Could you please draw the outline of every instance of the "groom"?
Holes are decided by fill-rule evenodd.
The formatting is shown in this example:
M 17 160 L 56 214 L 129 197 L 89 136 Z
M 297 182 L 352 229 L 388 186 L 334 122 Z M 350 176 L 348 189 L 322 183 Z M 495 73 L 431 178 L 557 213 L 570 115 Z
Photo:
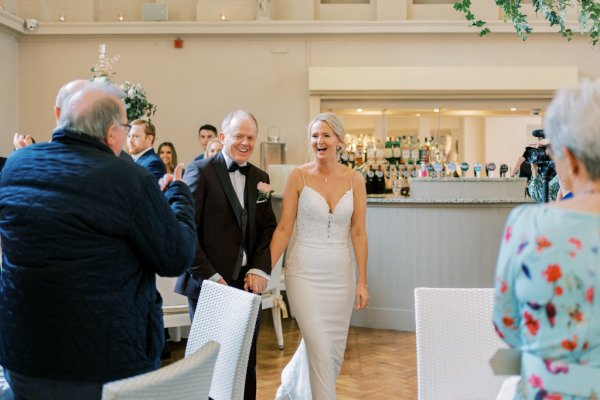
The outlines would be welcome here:
M 223 150 L 212 158 L 195 161 L 188 166 L 183 179 L 191 189 L 195 203 L 197 232 L 199 241 L 193 266 L 178 279 L 174 291 L 188 297 L 190 315 L 193 319 L 202 281 L 206 279 L 259 294 L 266 288 L 271 268 L 269 245 L 276 223 L 269 196 L 259 195 L 258 184 L 270 182 L 266 173 L 248 162 L 257 140 L 257 122 L 253 115 L 243 110 L 235 110 L 225 117 L 219 138 L 223 144 Z M 256 341 L 259 329 L 259 316 L 254 335 L 247 369 L 244 400 L 256 399 Z

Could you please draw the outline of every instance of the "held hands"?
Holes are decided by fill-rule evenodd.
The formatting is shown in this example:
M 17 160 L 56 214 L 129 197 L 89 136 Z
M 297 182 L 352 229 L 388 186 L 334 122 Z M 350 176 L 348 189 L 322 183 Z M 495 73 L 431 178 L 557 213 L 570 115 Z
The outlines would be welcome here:
M 180 181 L 182 180 L 184 165 L 183 163 L 179 163 L 175 168 L 173 174 L 165 174 L 159 181 L 159 185 L 162 191 L 165 191 L 171 182 Z
M 355 307 L 358 311 L 359 310 L 366 308 L 368 304 L 369 300 L 369 296 L 368 289 L 366 284 L 358 284 L 356 288 L 355 303 Z
M 265 289 L 267 285 L 267 279 L 255 274 L 250 273 L 245 276 L 244 283 L 244 290 L 248 291 L 249 290 L 256 294 L 260 295 Z

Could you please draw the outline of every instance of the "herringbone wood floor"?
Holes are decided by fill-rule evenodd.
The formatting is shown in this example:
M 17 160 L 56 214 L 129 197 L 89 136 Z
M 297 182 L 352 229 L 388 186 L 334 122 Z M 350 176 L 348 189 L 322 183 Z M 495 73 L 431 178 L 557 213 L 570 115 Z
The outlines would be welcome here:
M 417 398 L 416 357 L 415 350 L 415 335 L 412 333 L 351 327 L 349 334 L 344 364 L 337 385 L 337 398 L 341 400 L 358 399 L 381 400 L 411 400 Z M 281 370 L 291 358 L 300 340 L 300 331 L 294 319 L 283 319 L 285 349 L 281 352 L 277 346 L 270 309 L 262 313 L 261 332 L 259 338 L 257 378 L 258 377 L 257 399 L 262 400 L 272 400 L 280 382 Z M 173 351 L 172 356 L 164 365 L 183 357 L 185 350 L 185 341 L 172 344 Z

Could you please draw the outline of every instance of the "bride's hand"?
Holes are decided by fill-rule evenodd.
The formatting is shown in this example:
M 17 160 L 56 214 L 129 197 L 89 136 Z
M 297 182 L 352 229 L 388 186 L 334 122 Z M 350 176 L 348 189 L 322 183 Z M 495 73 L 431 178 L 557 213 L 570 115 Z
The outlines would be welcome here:
M 369 299 L 369 295 L 367 287 L 365 284 L 358 284 L 356 288 L 355 305 L 355 309 L 360 310 L 366 308 L 368 305 Z

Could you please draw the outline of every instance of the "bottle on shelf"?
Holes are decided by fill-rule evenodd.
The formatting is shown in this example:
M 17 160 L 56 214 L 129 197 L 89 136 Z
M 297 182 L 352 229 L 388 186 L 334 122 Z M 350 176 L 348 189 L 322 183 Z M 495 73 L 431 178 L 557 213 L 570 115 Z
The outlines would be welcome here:
M 410 137 L 410 145 L 409 143 L 410 151 L 410 156 L 411 164 L 416 165 L 419 163 L 419 141 L 418 137 L 414 137 L 412 134 Z
M 393 156 L 394 162 L 398 164 L 402 164 L 401 155 L 401 142 L 400 137 L 396 137 L 396 139 L 393 143 Z
M 348 166 L 351 168 L 355 168 L 356 162 L 356 156 L 354 151 L 353 151 L 351 147 L 350 150 L 348 152 Z
M 427 138 L 424 138 L 424 140 L 419 149 L 419 163 L 425 164 L 429 164 L 430 162 L 430 150 L 429 143 Z
M 349 165 L 349 154 L 345 146 L 340 153 L 340 158 L 339 162 L 344 165 L 347 166 Z
M 355 163 L 356 167 L 357 167 L 361 166 L 364 162 L 365 161 L 364 156 L 364 151 L 362 135 L 361 135 L 358 140 L 356 144 L 356 148 Z
M 410 158 L 410 149 L 409 144 L 406 138 L 406 136 L 402 136 L 402 143 L 401 160 L 401 164 L 409 164 Z
M 392 140 L 390 137 L 386 137 L 385 145 L 384 150 L 384 157 L 386 161 L 390 164 L 394 163 L 393 147 L 394 145 Z

